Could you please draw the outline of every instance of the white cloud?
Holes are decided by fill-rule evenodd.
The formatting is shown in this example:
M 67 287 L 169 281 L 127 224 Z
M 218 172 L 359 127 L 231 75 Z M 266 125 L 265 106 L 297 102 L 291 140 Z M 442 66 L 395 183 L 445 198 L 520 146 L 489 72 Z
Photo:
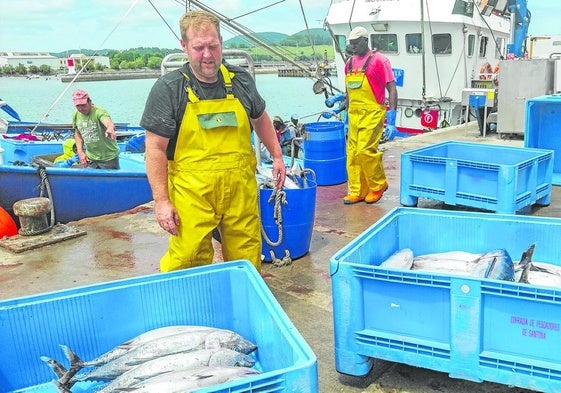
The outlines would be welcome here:
M 146 47 L 179 48 L 177 39 L 179 18 L 185 10 L 185 0 L 0 0 L 0 51 L 45 51 L 58 52 L 70 49 L 127 49 L 142 46 Z M 265 3 L 252 0 L 198 0 L 251 31 L 260 32 L 281 32 L 287 34 L 294 34 L 307 28 L 322 28 L 330 0 L 265 0 Z M 527 6 L 532 13 L 530 34 L 561 34 L 558 22 L 561 4 L 558 0 L 530 0 Z M 223 22 L 223 34 L 226 39 L 238 34 L 229 32 Z M 121 20 L 133 3 L 134 8 L 126 18 Z M 154 10 L 151 4 L 155 5 L 165 20 Z

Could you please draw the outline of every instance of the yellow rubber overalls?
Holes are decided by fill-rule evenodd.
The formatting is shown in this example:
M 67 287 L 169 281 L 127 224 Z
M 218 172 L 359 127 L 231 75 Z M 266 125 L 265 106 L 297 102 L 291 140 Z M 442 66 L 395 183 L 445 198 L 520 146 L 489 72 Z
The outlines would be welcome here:
M 260 221 L 257 198 L 256 161 L 250 138 L 251 127 L 248 116 L 241 102 L 233 96 L 231 79 L 235 75 L 229 73 L 225 66 L 221 64 L 220 68 L 228 95 L 224 99 L 200 100 L 189 86 L 187 90 L 189 100 L 180 126 L 174 160 L 168 162 L 168 188 L 171 201 L 178 211 L 180 222 L 177 236 L 171 236 L 167 253 L 160 260 L 160 269 L 164 272 L 212 263 L 214 252 L 211 240 L 213 228 L 218 228 L 221 235 L 222 249 L 225 260 L 248 259 L 259 271 L 261 266 L 261 244 Z
M 345 77 L 345 81 L 349 103 L 348 108 L 348 130 L 347 153 L 347 165 L 349 194 L 359 196 L 364 198 L 370 190 L 377 191 L 381 189 L 386 182 L 386 178 L 382 158 L 382 154 L 377 148 L 383 133 L 386 106 L 378 103 L 367 79 L 365 73 L 367 66 L 374 55 L 373 51 L 361 69 L 352 69 L 352 60 L 349 66 L 349 70 Z

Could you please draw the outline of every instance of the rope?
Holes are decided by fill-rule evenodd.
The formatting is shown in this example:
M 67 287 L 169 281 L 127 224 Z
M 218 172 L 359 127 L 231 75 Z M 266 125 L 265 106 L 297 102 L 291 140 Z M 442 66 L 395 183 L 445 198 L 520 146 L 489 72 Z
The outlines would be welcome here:
M 51 202 L 50 223 L 48 227 L 38 230 L 32 231 L 28 231 L 24 229 L 19 229 L 19 234 L 25 236 L 32 236 L 37 235 L 48 232 L 53 228 L 55 220 L 54 206 L 54 202 L 52 197 L 52 193 L 50 185 L 45 168 L 44 166 L 39 166 L 37 170 L 39 175 L 41 179 L 40 188 L 40 193 L 39 197 L 43 197 L 45 190 L 48 196 L 48 198 Z
M 267 182 L 259 184 L 260 189 L 262 185 L 273 189 L 272 193 L 268 200 L 269 205 L 274 200 L 273 216 L 277 225 L 278 231 L 278 240 L 275 242 L 271 241 L 263 227 L 263 223 L 261 221 L 261 232 L 267 244 L 272 247 L 275 247 L 281 244 L 283 239 L 282 216 L 282 204 L 287 204 L 286 196 L 286 192 L 282 190 L 277 188 L 270 182 Z M 260 198 L 260 194 L 258 191 L 258 201 Z

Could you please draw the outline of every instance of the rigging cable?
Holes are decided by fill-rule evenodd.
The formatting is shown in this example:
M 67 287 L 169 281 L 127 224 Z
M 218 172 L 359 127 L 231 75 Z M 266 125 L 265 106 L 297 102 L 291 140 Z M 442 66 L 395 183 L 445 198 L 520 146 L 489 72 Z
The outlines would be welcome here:
M 421 25 L 421 29 L 422 61 L 422 89 L 421 96 L 423 103 L 426 98 L 426 56 L 425 33 L 425 26 L 424 11 L 424 7 L 423 0 L 420 0 Z
M 302 0 L 299 0 L 299 2 L 302 14 L 308 35 L 308 39 L 312 48 L 312 56 L 315 61 L 315 65 L 319 71 L 319 63 L 315 49 L 315 46 L 312 38 L 311 35 L 309 27 L 305 13 L 302 2 Z
M 180 38 L 175 31 L 169 24 L 165 19 L 163 16 L 152 2 L 152 0 L 148 0 L 149 4 L 153 7 L 156 12 L 160 17 L 162 20 L 170 30 L 174 36 L 175 36 L 179 43 L 181 40 Z
M 34 133 L 38 126 L 48 117 L 50 112 L 58 103 L 83 71 L 92 60 L 94 55 L 101 50 L 105 44 L 105 43 L 115 31 L 117 28 L 130 13 L 134 7 L 135 7 L 139 0 L 134 0 L 130 7 L 113 28 L 105 38 L 100 45 L 98 50 L 93 53 L 95 54 L 90 56 L 86 62 L 76 74 L 73 79 L 69 82 L 68 86 L 63 90 L 39 121 L 34 127 L 31 131 L 31 133 Z
M 435 67 L 439 92 L 441 98 L 443 97 L 442 90 L 442 85 L 440 79 L 440 75 L 439 71 L 438 62 L 436 58 L 436 54 L 433 48 L 433 58 L 435 63 Z M 433 36 L 432 25 L 429 9 L 427 0 L 425 0 L 425 2 L 427 10 L 427 15 L 429 23 L 429 28 L 431 37 Z

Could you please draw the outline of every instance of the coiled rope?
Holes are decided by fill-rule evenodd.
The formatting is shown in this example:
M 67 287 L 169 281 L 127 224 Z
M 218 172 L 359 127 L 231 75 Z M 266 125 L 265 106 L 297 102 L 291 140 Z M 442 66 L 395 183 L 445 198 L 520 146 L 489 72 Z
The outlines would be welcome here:
M 258 187 L 259 189 L 263 188 L 272 189 L 272 192 L 268 200 L 269 205 L 274 202 L 273 211 L 273 217 L 277 226 L 278 234 L 278 240 L 273 242 L 268 236 L 263 226 L 263 221 L 261 221 L 261 232 L 265 241 L 270 247 L 274 247 L 278 246 L 282 243 L 284 234 L 283 231 L 282 205 L 288 204 L 285 191 L 276 187 L 272 181 L 268 181 L 266 182 L 259 183 Z M 290 265 L 292 262 L 288 248 L 285 251 L 285 256 L 281 259 L 276 257 L 273 250 L 271 248 L 270 253 L 273 266 L 277 267 Z M 260 193 L 258 189 L 258 202 L 260 207 Z
M 270 198 L 269 196 L 268 203 L 270 204 L 274 201 L 273 213 L 273 217 L 277 226 L 278 230 L 278 240 L 274 242 L 269 238 L 265 230 L 261 221 L 261 232 L 267 244 L 272 247 L 275 247 L 281 244 L 283 240 L 282 215 L 282 205 L 288 204 L 286 197 L 286 193 L 284 190 L 276 188 L 272 182 L 259 183 L 259 188 L 272 188 L 272 192 Z M 258 203 L 260 199 L 260 193 L 258 193 Z

